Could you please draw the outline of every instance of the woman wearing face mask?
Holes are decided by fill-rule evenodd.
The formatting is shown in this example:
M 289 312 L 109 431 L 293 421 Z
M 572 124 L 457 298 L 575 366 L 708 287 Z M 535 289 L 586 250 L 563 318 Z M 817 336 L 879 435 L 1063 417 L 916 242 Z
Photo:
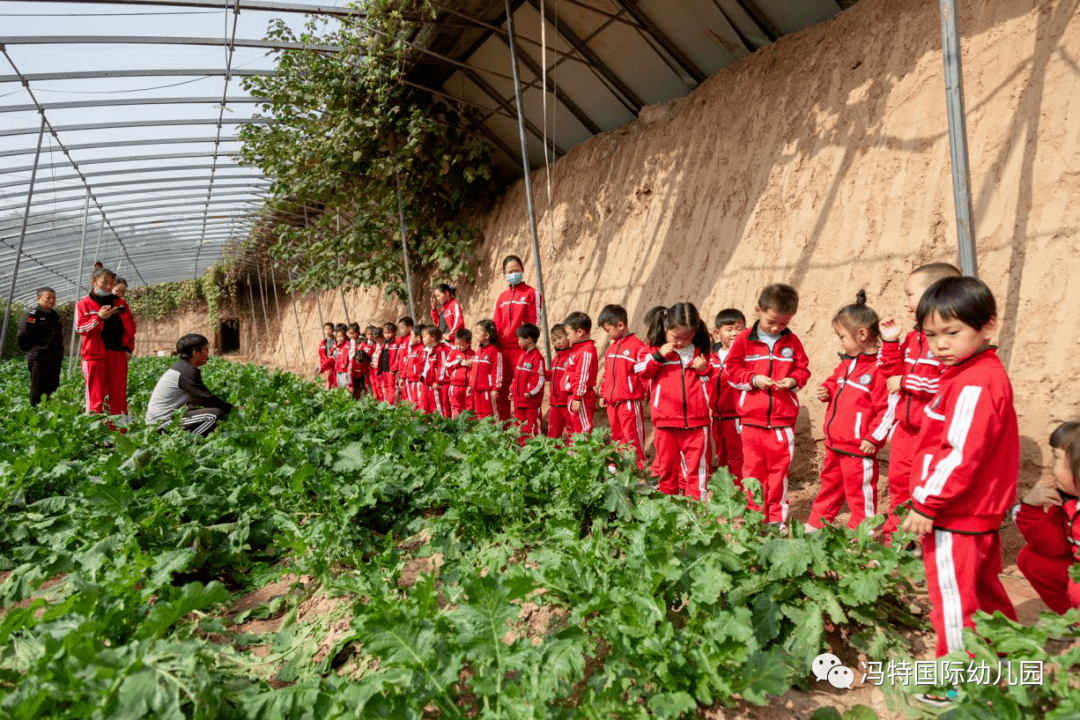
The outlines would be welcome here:
M 125 328 L 121 315 L 131 312 L 125 301 L 113 293 L 116 277 L 113 272 L 102 267 L 92 273 L 90 294 L 78 301 L 76 309 L 76 331 L 83 337 L 81 349 L 82 366 L 86 387 L 86 412 L 91 413 L 102 413 L 107 395 L 110 415 L 127 415 L 127 349 L 124 344 Z
M 500 388 L 496 399 L 498 406 L 498 416 L 504 418 L 511 417 L 509 393 L 519 355 L 524 352 L 518 347 L 516 331 L 525 323 L 540 325 L 542 297 L 538 291 L 524 282 L 524 270 L 522 261 L 518 256 L 510 255 L 503 260 L 503 268 L 509 288 L 501 293 L 497 301 L 493 317 L 498 333 L 499 343 L 504 355 L 504 364 L 509 376 Z

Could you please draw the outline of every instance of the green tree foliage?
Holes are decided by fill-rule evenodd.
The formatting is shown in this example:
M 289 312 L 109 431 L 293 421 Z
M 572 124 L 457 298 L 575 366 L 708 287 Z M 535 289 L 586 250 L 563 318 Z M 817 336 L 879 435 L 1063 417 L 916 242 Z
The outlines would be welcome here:
M 136 316 L 160 320 L 175 312 L 199 307 L 206 304 L 211 325 L 217 322 L 221 300 L 235 296 L 235 283 L 230 274 L 228 260 L 213 264 L 201 277 L 192 280 L 167 282 L 130 290 L 125 298 Z
M 362 4 L 366 13 L 345 21 L 339 29 L 328 29 L 326 21 L 311 21 L 299 37 L 281 21 L 272 21 L 267 39 L 311 46 L 279 51 L 276 76 L 244 78 L 244 85 L 252 94 L 269 99 L 261 108 L 275 123 L 243 127 L 242 163 L 258 167 L 273 183 L 267 209 L 287 214 L 287 222 L 272 213 L 256 232 L 268 237 L 271 252 L 295 270 L 291 288 L 303 290 L 340 286 L 383 286 L 388 294 L 405 297 L 398 204 L 398 183 L 402 194 L 410 258 L 416 269 L 435 268 L 442 277 L 469 279 L 475 268 L 470 253 L 479 233 L 458 218 L 466 200 L 486 191 L 490 174 L 485 146 L 469 131 L 465 118 L 451 106 L 404 82 L 411 47 L 400 38 L 412 35 L 434 16 L 428 1 L 374 0 Z M 324 46 L 337 46 L 340 52 L 327 51 Z

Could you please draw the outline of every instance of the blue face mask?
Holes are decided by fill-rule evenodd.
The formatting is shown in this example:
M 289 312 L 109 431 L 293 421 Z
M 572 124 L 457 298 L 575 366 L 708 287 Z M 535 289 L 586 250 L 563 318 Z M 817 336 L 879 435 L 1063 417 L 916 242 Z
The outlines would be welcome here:
M 93 294 L 99 297 L 105 297 L 111 295 L 111 293 L 100 289 L 95 287 L 93 290 Z
M 513 272 L 507 274 L 506 276 L 507 282 L 512 286 L 520 285 L 523 281 L 523 272 Z

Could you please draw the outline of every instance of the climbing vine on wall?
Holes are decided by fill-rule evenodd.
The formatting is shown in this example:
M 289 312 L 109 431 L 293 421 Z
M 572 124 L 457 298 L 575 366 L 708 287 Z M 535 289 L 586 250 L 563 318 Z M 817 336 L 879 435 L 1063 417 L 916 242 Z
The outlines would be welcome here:
M 487 192 L 491 176 L 487 151 L 457 109 L 405 83 L 410 47 L 403 39 L 435 16 L 428 1 L 374 0 L 363 3 L 365 13 L 346 20 L 339 29 L 330 29 L 326 20 L 311 21 L 299 36 L 281 21 L 272 21 L 267 38 L 277 42 L 304 43 L 308 48 L 279 50 L 276 76 L 244 78 L 245 87 L 254 95 L 268 98 L 261 111 L 276 122 L 243 127 L 242 163 L 260 168 L 273 184 L 260 231 L 274 255 L 293 269 L 292 289 L 303 290 L 342 286 L 383 286 L 390 295 L 405 296 L 397 190 L 400 181 L 411 261 L 415 271 L 430 267 L 444 277 L 470 279 L 475 269 L 472 250 L 480 234 L 458 218 L 466 201 Z
M 206 304 L 211 325 L 216 324 L 221 302 L 235 296 L 235 282 L 231 275 L 231 261 L 224 260 L 213 265 L 200 277 L 192 280 L 167 282 L 130 290 L 125 297 L 136 317 L 147 317 L 156 321 L 162 319 L 175 312 L 196 308 Z

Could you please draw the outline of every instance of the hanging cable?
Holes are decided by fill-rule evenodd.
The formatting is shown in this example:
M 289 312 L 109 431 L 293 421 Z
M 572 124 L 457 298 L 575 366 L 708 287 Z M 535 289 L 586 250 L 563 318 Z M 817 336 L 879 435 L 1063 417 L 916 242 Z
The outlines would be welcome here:
M 540 0 L 541 30 L 541 53 L 543 112 L 543 128 L 544 138 L 543 147 L 546 183 L 546 191 L 550 232 L 547 253 L 548 260 L 554 260 L 556 256 L 555 242 L 556 230 L 554 215 L 551 170 L 551 164 L 554 160 L 554 145 L 555 121 L 554 102 L 552 113 L 552 141 L 549 146 L 547 137 L 548 121 L 547 100 L 548 96 L 547 87 L 547 54 L 545 0 Z M 552 85 L 553 96 L 557 87 L 557 79 L 555 75 L 558 65 L 557 60 L 553 68 Z M 555 18 L 556 40 L 556 47 L 558 40 L 558 0 L 556 0 L 556 14 Z
M 256 263 L 257 278 L 260 286 L 260 296 L 264 320 L 264 330 L 263 335 L 268 341 L 270 334 L 270 327 L 265 296 L 265 290 L 262 277 L 260 264 Z
M 294 317 L 297 327 L 300 358 L 300 362 L 307 362 L 307 354 L 304 343 L 302 329 L 296 304 L 296 295 L 295 290 L 290 295 Z M 291 270 L 287 266 L 287 280 L 290 286 L 292 285 Z
M 259 359 L 263 359 L 256 333 L 257 331 L 256 326 L 257 324 L 250 269 L 247 273 L 247 285 L 249 292 L 249 305 L 251 309 L 252 321 L 250 334 L 252 347 L 258 355 Z
M 280 339 L 282 344 L 283 352 L 287 366 L 289 363 L 289 356 L 285 342 L 284 332 L 283 328 L 284 322 L 281 314 L 275 275 L 272 267 L 268 270 L 270 277 L 270 282 L 272 286 Z

